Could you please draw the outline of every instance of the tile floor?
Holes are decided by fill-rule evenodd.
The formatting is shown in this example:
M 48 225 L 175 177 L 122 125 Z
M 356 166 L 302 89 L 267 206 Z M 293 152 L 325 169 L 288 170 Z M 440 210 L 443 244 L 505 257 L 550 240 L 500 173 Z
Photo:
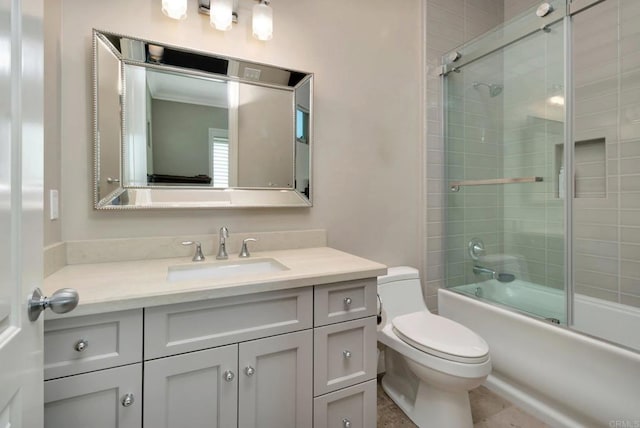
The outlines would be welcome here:
M 543 428 L 548 426 L 490 391 L 484 387 L 480 387 L 470 392 L 471 408 L 474 428 Z M 377 402 L 377 427 L 393 428 L 416 427 L 384 392 L 378 381 Z

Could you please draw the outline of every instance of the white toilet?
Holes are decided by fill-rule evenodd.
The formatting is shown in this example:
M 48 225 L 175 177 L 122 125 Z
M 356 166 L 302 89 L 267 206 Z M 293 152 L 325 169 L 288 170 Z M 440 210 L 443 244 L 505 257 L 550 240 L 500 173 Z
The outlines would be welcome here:
M 378 332 L 378 341 L 385 345 L 385 373 L 382 379 L 382 388 L 392 399 L 420 428 L 437 427 L 473 427 L 468 391 L 480 385 L 491 371 L 491 362 L 487 343 L 473 331 L 449 319 L 430 313 L 424 303 L 418 270 L 410 267 L 391 267 L 385 276 L 378 277 L 378 292 L 382 307 L 383 319 Z

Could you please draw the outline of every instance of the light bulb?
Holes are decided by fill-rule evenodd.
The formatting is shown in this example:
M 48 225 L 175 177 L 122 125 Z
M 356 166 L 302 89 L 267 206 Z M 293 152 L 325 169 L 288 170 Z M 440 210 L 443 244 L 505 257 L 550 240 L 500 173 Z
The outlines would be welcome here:
M 253 35 L 260 40 L 264 41 L 271 40 L 273 35 L 273 10 L 264 0 L 253 7 L 253 17 L 252 21 Z
M 186 18 L 187 6 L 187 0 L 162 0 L 162 12 L 167 16 L 173 19 L 181 20 Z
M 563 106 L 565 105 L 565 101 L 564 97 L 560 95 L 556 95 L 556 96 L 549 97 L 548 100 L 549 104 L 556 106 Z
M 226 31 L 230 30 L 232 28 L 233 12 L 233 0 L 211 0 L 210 7 L 210 22 L 217 30 Z

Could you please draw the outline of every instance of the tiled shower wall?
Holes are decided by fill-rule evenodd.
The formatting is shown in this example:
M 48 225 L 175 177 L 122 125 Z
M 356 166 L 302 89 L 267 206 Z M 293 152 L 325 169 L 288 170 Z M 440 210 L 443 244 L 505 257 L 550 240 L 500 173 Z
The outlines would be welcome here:
M 575 284 L 576 292 L 601 299 L 640 307 L 640 31 L 638 27 L 640 20 L 640 3 L 636 0 L 608 0 L 574 16 L 574 38 L 575 117 L 576 163 L 574 217 Z
M 502 22 L 507 17 L 514 16 L 537 2 L 529 0 L 426 0 L 426 32 L 425 36 L 427 75 L 427 112 L 426 189 L 427 193 L 426 202 L 426 254 L 425 271 L 427 305 L 433 310 L 437 310 L 437 289 L 444 285 L 444 202 L 445 198 L 444 167 L 445 162 L 442 123 L 442 83 L 437 70 L 443 54 L 484 33 Z

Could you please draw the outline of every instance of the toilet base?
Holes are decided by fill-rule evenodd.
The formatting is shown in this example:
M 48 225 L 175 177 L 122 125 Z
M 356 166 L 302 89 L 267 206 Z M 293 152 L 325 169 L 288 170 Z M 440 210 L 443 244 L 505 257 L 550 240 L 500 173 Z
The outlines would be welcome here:
M 473 428 L 468 390 L 479 385 L 485 378 L 473 379 L 464 379 L 452 377 L 408 361 L 400 354 L 389 348 L 385 348 L 386 371 L 382 379 L 382 388 L 387 394 L 413 422 L 421 428 L 442 427 Z M 416 376 L 415 371 L 421 374 L 423 378 L 432 379 L 431 383 L 424 382 L 420 376 Z
M 382 387 L 385 392 L 398 406 L 419 428 L 444 427 L 469 428 L 473 427 L 468 391 L 452 392 L 436 388 L 423 382 L 419 384 L 415 400 L 399 392 L 385 374 L 382 379 Z

